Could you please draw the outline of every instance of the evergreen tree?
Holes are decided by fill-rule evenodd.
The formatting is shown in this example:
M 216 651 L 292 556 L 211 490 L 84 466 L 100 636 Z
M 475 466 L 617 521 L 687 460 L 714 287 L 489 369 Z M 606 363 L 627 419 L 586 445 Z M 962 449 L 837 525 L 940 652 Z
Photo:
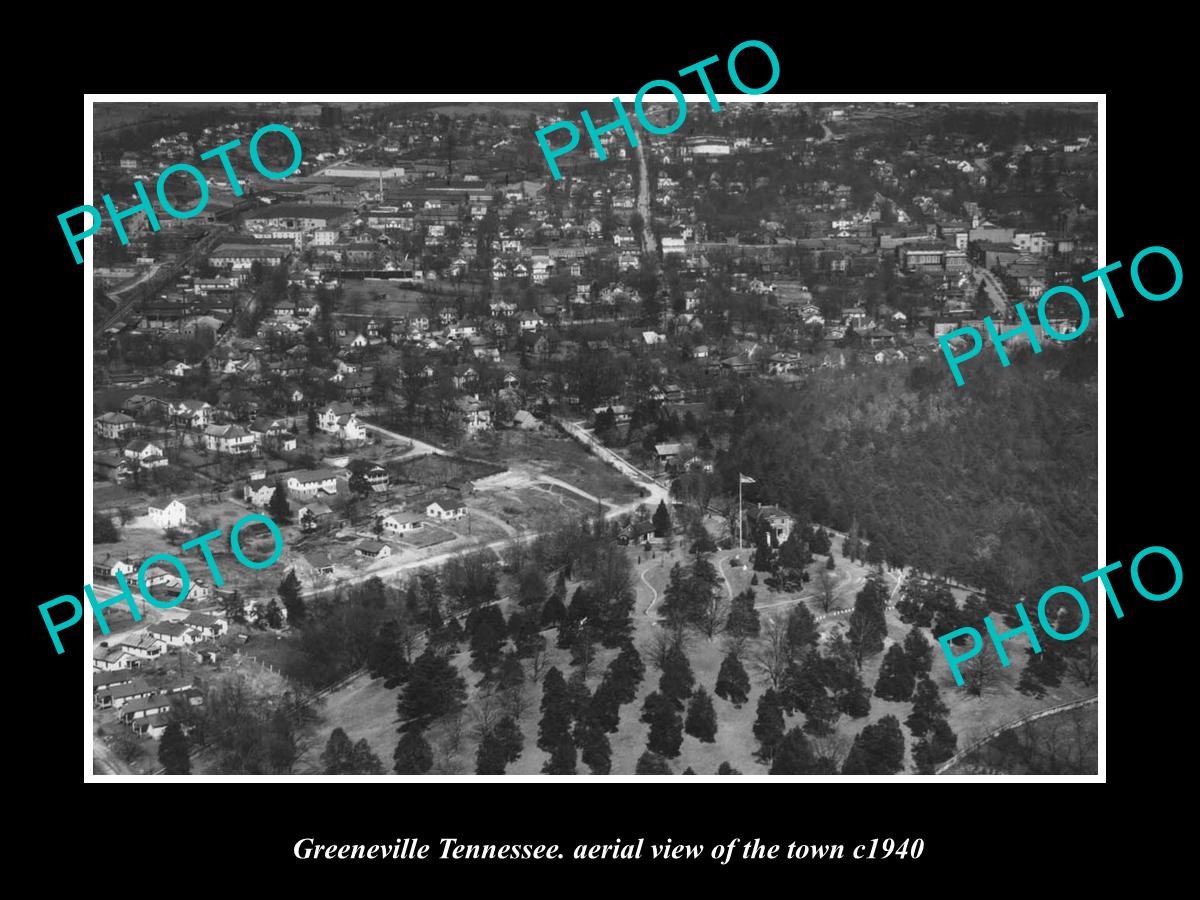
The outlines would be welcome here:
M 686 733 L 701 741 L 710 743 L 714 742 L 717 729 L 717 722 L 712 700 L 703 687 L 698 687 L 688 705 L 687 714 L 684 727 Z
M 914 676 L 905 653 L 900 644 L 892 644 L 884 657 L 874 691 L 875 695 L 885 700 L 905 702 L 911 699 L 914 685 Z
M 614 692 L 620 704 L 631 702 L 635 699 L 637 690 L 645 674 L 645 666 L 636 648 L 631 642 L 626 642 L 616 658 L 610 663 L 608 674 L 611 679 Z
M 769 774 L 776 775 L 802 775 L 811 773 L 815 762 L 814 755 L 807 739 L 800 728 L 792 728 L 782 737 L 774 754 Z
M 466 696 L 465 682 L 454 667 L 430 646 L 411 665 L 408 677 L 397 703 L 397 711 L 401 720 L 422 729 L 429 722 L 458 710 L 464 705 Z
M 903 768 L 905 744 L 899 723 L 895 716 L 889 715 L 868 726 L 856 737 L 842 769 L 842 774 L 869 774 L 888 775 L 897 773 Z
M 507 764 L 519 758 L 523 745 L 523 736 L 515 721 L 509 716 L 505 716 L 484 733 L 477 750 L 477 774 L 504 774 Z
M 784 734 L 784 718 L 776 691 L 772 688 L 767 688 L 759 698 L 756 718 L 753 728 L 753 734 L 759 742 L 759 749 L 756 755 L 763 761 L 770 761 Z
M 167 726 L 161 738 L 158 750 L 158 761 L 164 768 L 166 775 L 187 775 L 191 772 L 188 739 L 184 734 L 181 725 L 176 721 L 170 721 Z
M 638 759 L 636 767 L 635 774 L 640 775 L 670 775 L 671 772 L 666 760 L 661 756 L 648 750 Z
M 555 739 L 549 750 L 550 756 L 541 769 L 542 774 L 559 775 L 572 775 L 576 773 L 576 749 L 570 735 L 561 735 Z
M 727 761 L 723 761 L 718 768 L 716 775 L 739 775 L 743 774 L 739 770 L 732 768 Z
M 799 602 L 794 605 L 789 612 L 787 620 L 787 639 L 793 653 L 798 654 L 808 647 L 816 647 L 819 640 L 819 632 L 815 618 L 804 602 Z
M 752 565 L 755 572 L 771 572 L 773 568 L 774 552 L 771 547 L 769 534 L 766 529 L 759 529 L 756 536 L 756 547 Z
M 611 770 L 611 747 L 610 742 L 604 729 L 597 727 L 588 727 L 583 731 L 581 745 L 581 761 L 596 775 L 608 775 Z
M 419 730 L 414 729 L 403 732 L 394 754 L 394 770 L 397 774 L 406 775 L 419 775 L 428 772 L 433 763 L 432 749 Z
M 672 701 L 676 709 L 683 709 L 683 702 L 691 695 L 694 683 L 694 678 L 690 663 L 684 651 L 678 644 L 670 648 L 663 662 L 662 672 L 659 683 L 659 692 Z
M 383 774 L 383 766 L 378 757 L 374 754 L 366 740 L 362 739 L 356 744 L 351 741 L 342 728 L 338 727 L 331 733 L 321 757 L 322 763 L 325 767 L 325 774 L 336 775 L 374 775 Z
M 733 598 L 726 626 L 727 632 L 736 637 L 758 637 L 761 628 L 759 615 L 755 607 L 756 597 L 752 588 L 748 588 Z
M 566 609 L 560 596 L 556 592 L 544 604 L 541 611 L 541 625 L 544 627 L 553 627 L 559 625 L 566 617 Z
M 657 692 L 653 692 L 645 699 L 640 720 L 650 726 L 646 745 L 650 751 L 667 758 L 673 758 L 679 755 L 683 731 L 683 724 L 680 716 L 671 700 Z
M 301 595 L 300 584 L 293 570 L 289 569 L 278 587 L 278 594 L 287 613 L 289 625 L 296 626 L 304 622 L 306 614 L 306 608 Z
M 843 692 L 839 693 L 837 700 L 838 707 L 841 711 L 852 718 L 863 718 L 870 714 L 870 695 L 856 670 L 851 685 Z
M 485 680 L 489 678 L 493 670 L 500 660 L 500 652 L 503 642 L 503 634 L 497 631 L 493 619 L 489 617 L 478 621 L 470 632 L 469 644 L 471 651 L 471 668 L 484 676 Z M 486 609 L 495 610 L 495 606 Z
M 913 711 L 904 722 L 915 737 L 921 737 L 929 731 L 935 721 L 948 715 L 949 709 L 941 700 L 939 690 L 935 683 L 927 677 L 923 677 L 917 685 L 913 697 Z
M 691 545 L 690 549 L 693 554 L 715 553 L 718 548 L 705 527 L 702 519 L 698 517 L 693 522 L 688 534 Z
M 246 624 L 245 603 L 239 591 L 235 589 L 230 593 L 221 595 L 222 612 L 230 624 Z
M 740 660 L 735 653 L 731 651 L 724 658 L 721 665 L 715 687 L 715 692 L 717 696 L 727 700 L 737 708 L 747 701 L 750 688 L 750 682 L 747 674 Z
M 404 657 L 400 642 L 401 638 L 400 627 L 395 621 L 389 620 L 382 625 L 366 651 L 365 665 L 373 678 L 381 677 L 385 679 L 385 686 L 394 686 L 406 677 L 408 665 Z
M 269 516 L 276 524 L 282 526 L 291 522 L 291 514 L 287 494 L 282 478 L 277 478 L 274 490 L 268 503 L 267 512 Z
M 616 733 L 619 726 L 619 712 L 622 700 L 618 695 L 611 673 L 606 673 L 592 696 L 588 711 L 588 719 L 585 725 L 589 728 L 596 728 L 608 733 Z
M 563 738 L 568 738 L 571 724 L 570 705 L 566 683 L 558 667 L 551 667 L 546 673 L 543 679 L 543 694 L 541 704 L 542 717 L 540 721 L 537 746 L 547 753 L 554 753 L 555 747 L 561 743 Z
M 953 756 L 957 748 L 957 737 L 945 720 L 940 718 L 933 721 L 929 734 L 917 742 L 913 749 L 913 760 L 919 774 L 934 774 L 937 765 Z
M 933 656 L 933 648 L 931 644 L 926 638 L 920 628 L 914 625 L 904 639 L 903 648 L 911 669 L 915 677 L 929 674 L 932 668 Z
M 664 500 L 660 500 L 659 505 L 652 517 L 652 522 L 655 531 L 655 535 L 659 537 L 670 537 L 672 530 L 672 524 L 671 517 Z

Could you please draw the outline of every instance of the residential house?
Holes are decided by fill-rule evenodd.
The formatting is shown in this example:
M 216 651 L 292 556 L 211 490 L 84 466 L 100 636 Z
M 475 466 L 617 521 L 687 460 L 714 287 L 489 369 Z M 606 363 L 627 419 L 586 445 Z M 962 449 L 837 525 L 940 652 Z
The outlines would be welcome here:
M 310 499 L 316 497 L 323 492 L 328 495 L 337 494 L 337 482 L 341 472 L 335 469 L 321 469 L 295 472 L 288 475 L 285 483 L 290 493 L 295 496 Z
M 257 446 L 257 441 L 255 435 L 237 424 L 208 425 L 204 432 L 204 445 L 208 450 L 221 454 L 240 456 L 253 453 Z
M 361 540 L 354 545 L 354 550 L 355 554 L 361 557 L 378 560 L 390 557 L 392 554 L 392 550 L 391 546 L 385 543 L 369 540 Z
M 426 516 L 433 519 L 444 521 L 462 519 L 467 514 L 467 507 L 460 499 L 447 492 L 435 495 L 427 499 L 425 510 Z
M 149 507 L 148 512 L 151 521 L 159 528 L 165 530 L 180 527 L 185 524 L 187 516 L 187 510 L 185 505 L 177 499 L 172 501 L 163 508 Z
M 381 524 L 384 531 L 395 535 L 409 533 L 423 529 L 424 523 L 422 516 L 416 513 L 407 513 L 397 512 L 383 516 Z
M 113 439 L 119 439 L 134 427 L 136 421 L 131 417 L 121 412 L 107 412 L 95 418 L 94 423 L 95 432 L 102 437 Z

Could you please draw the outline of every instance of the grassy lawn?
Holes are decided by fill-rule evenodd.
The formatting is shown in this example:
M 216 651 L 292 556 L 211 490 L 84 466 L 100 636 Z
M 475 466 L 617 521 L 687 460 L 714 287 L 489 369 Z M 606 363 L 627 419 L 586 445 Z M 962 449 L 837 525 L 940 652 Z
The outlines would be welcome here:
M 765 774 L 770 767 L 756 759 L 757 742 L 752 733 L 758 699 L 767 686 L 751 662 L 752 647 L 743 661 L 753 682 L 748 702 L 739 708 L 715 696 L 714 687 L 724 652 L 720 635 L 714 640 L 695 635 L 687 649 L 696 682 L 711 694 L 719 721 L 715 743 L 702 743 L 685 733 L 680 756 L 668 763 L 677 774 L 689 766 L 701 774 L 712 774 L 725 761 L 746 774 Z M 632 774 L 645 748 L 648 726 L 638 721 L 645 697 L 658 687 L 659 673 L 649 661 L 648 648 L 658 627 L 656 613 L 646 614 L 647 606 L 660 602 L 672 564 L 692 561 L 684 550 L 646 552 L 629 548 L 635 568 L 635 641 L 648 668 L 634 702 L 622 706 L 618 733 L 610 734 L 613 774 Z M 935 650 L 932 676 L 950 710 L 948 721 L 964 747 L 998 725 L 1034 711 L 1095 693 L 1068 681 L 1039 701 L 1016 692 L 1017 667 L 1000 670 L 996 686 L 977 699 L 957 687 L 931 633 L 926 633 Z M 354 738 L 364 737 L 387 763 L 397 742 L 395 710 L 396 690 L 384 691 L 381 682 L 362 679 L 327 699 L 323 736 L 339 724 Z M 468 685 L 468 708 L 463 714 L 461 734 L 456 752 L 447 747 L 454 729 L 449 722 L 435 723 L 425 735 L 435 749 L 435 771 L 473 773 L 477 739 L 472 733 L 472 705 L 479 676 L 468 669 L 470 656 L 464 649 L 453 660 Z M 898 717 L 909 745 L 905 771 L 912 771 L 911 750 L 914 740 L 903 723 L 911 711 L 911 703 L 885 701 L 872 696 L 870 714 L 862 719 L 838 718 L 832 743 L 844 757 L 856 735 L 866 726 L 889 714 Z M 540 682 L 527 684 L 527 706 L 519 724 L 525 737 L 524 752 L 507 770 L 508 775 L 538 774 L 548 755 L 536 747 L 542 688 Z M 816 577 L 826 558 L 820 556 L 813 564 L 813 580 L 799 592 L 771 592 L 761 584 L 755 588 L 760 617 L 785 614 L 797 602 L 807 603 L 816 617 L 824 615 L 816 604 Z M 869 570 L 845 559 L 835 545 L 839 579 L 837 605 L 849 610 Z M 726 576 L 734 595 L 748 585 L 754 573 L 747 567 L 729 567 L 730 559 L 739 555 L 737 549 L 716 553 L 712 560 Z M 555 649 L 556 632 L 548 631 L 547 667 L 554 664 L 569 678 L 572 672 L 569 651 Z M 587 684 L 594 691 L 616 650 L 598 649 Z M 885 646 L 903 640 L 909 629 L 889 608 Z M 860 675 L 868 689 L 874 688 L 884 653 L 866 659 Z M 818 622 L 823 634 L 846 626 L 846 615 L 829 615 Z M 800 714 L 785 719 L 787 728 L 803 725 L 805 717 Z M 739 557 L 748 564 L 752 556 L 742 550 Z M 890 584 L 896 585 L 896 573 L 886 573 Z M 576 772 L 587 775 L 588 769 L 580 762 Z M 1015 659 L 1021 647 L 1009 647 Z
M 555 477 L 588 493 L 619 505 L 635 499 L 640 495 L 637 487 L 622 475 L 588 453 L 578 442 L 553 430 L 539 432 L 503 431 L 495 433 L 498 439 L 494 446 L 480 445 L 472 449 L 472 455 L 498 462 L 528 473 L 535 480 L 540 474 Z

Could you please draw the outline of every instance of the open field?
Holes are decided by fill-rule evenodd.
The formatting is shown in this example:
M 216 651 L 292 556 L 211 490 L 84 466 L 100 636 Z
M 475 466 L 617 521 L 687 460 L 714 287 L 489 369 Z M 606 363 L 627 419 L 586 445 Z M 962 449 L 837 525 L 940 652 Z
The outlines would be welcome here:
M 509 431 L 497 432 L 498 440 L 494 447 L 479 446 L 472 449 L 472 455 L 505 464 L 510 470 L 536 482 L 542 475 L 548 475 L 614 505 L 623 505 L 640 497 L 638 488 L 622 475 L 585 451 L 577 442 L 553 430 L 539 432 Z

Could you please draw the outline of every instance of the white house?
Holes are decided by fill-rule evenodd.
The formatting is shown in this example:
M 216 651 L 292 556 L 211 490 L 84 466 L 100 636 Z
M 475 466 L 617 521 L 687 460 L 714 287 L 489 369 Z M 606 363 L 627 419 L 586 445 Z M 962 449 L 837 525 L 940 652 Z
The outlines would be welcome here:
M 318 427 L 324 432 L 335 435 L 347 441 L 363 441 L 367 439 L 366 429 L 358 420 L 353 407 L 348 403 L 341 402 L 328 404 L 318 415 Z
M 172 500 L 165 508 L 149 507 L 148 511 L 151 521 L 158 527 L 164 530 L 183 526 L 186 522 L 187 514 L 186 506 L 178 500 Z
M 257 442 L 254 434 L 236 424 L 210 425 L 206 427 L 204 434 L 204 442 L 207 449 L 215 452 L 236 455 L 243 455 L 251 453 L 255 448 Z
M 322 491 L 328 494 L 336 494 L 339 471 L 334 469 L 322 469 L 297 472 L 288 476 L 286 483 L 288 489 L 293 495 L 304 498 L 314 498 Z
M 442 495 L 430 499 L 426 507 L 426 517 L 443 521 L 459 519 L 466 515 L 466 506 L 459 500 L 448 495 Z
M 107 412 L 95 418 L 94 423 L 96 433 L 104 437 L 114 439 L 119 438 L 133 427 L 135 423 L 133 418 L 123 413 L 115 412 Z
M 414 513 L 401 513 L 397 512 L 384 516 L 381 523 L 384 531 L 393 534 L 403 534 L 423 529 L 423 523 L 421 515 Z

